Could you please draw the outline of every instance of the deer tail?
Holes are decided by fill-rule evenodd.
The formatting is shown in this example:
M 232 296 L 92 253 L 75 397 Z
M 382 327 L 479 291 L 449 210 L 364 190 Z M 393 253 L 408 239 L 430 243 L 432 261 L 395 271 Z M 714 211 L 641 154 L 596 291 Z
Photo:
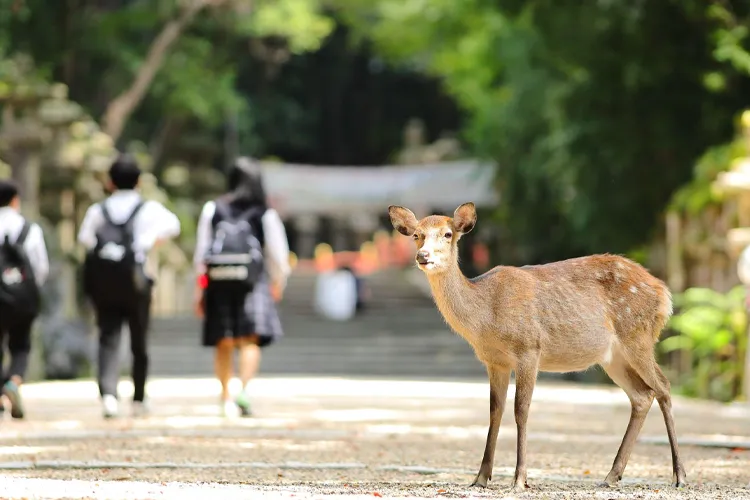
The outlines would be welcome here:
M 654 342 L 658 341 L 662 331 L 667 325 L 668 322 L 673 313 L 673 300 L 671 292 L 666 285 L 662 285 L 658 293 L 659 306 L 657 313 L 657 321 L 658 327 L 654 332 Z

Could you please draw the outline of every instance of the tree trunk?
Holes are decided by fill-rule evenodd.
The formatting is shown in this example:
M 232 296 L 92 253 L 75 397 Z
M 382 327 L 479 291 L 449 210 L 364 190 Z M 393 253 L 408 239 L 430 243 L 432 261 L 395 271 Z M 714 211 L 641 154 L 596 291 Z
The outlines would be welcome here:
M 166 23 L 151 45 L 144 61 L 140 67 L 130 87 L 116 97 L 108 104 L 102 119 L 103 131 L 109 135 L 115 142 L 119 139 L 129 118 L 145 96 L 153 80 L 161 67 L 170 48 L 179 38 L 184 29 L 188 26 L 199 12 L 209 6 L 216 6 L 222 4 L 226 0 L 193 0 L 182 12 L 179 17 Z

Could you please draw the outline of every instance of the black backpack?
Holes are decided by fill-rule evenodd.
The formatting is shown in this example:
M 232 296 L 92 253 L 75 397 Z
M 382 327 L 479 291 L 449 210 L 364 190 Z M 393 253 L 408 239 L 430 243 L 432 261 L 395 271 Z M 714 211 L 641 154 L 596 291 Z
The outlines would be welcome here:
M 252 292 L 255 286 L 260 279 L 265 269 L 261 239 L 262 228 L 257 227 L 258 217 L 264 210 L 254 207 L 233 217 L 231 208 L 225 202 L 217 201 L 215 214 L 212 220 L 213 237 L 205 259 L 208 282 L 208 290 L 242 294 Z
M 25 222 L 15 242 L 11 242 L 7 233 L 0 247 L 0 304 L 21 315 L 34 317 L 40 312 L 41 298 L 40 290 L 35 280 L 34 272 L 26 252 L 23 247 L 31 227 L 31 223 Z
M 120 224 L 114 223 L 104 203 L 100 205 L 105 222 L 96 232 L 97 243 L 86 255 L 83 276 L 85 293 L 95 305 L 121 308 L 131 306 L 147 289 L 147 281 L 142 264 L 137 263 L 133 246 L 134 238 L 133 225 L 136 217 L 145 202 L 140 201 L 126 221 Z

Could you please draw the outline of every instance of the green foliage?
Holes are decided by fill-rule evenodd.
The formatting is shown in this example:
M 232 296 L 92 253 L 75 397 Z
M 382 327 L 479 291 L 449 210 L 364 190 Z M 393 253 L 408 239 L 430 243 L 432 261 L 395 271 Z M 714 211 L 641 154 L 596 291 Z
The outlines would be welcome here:
M 547 260 L 596 251 L 626 252 L 650 239 L 658 214 L 665 209 L 672 192 L 690 179 L 695 160 L 712 144 L 725 142 L 731 135 L 731 118 L 743 100 L 739 97 L 748 82 L 737 70 L 744 71 L 745 21 L 727 27 L 717 20 L 716 9 L 700 0 L 631 3 L 622 0 L 566 6 L 550 1 L 493 3 L 480 0 L 454 2 L 447 0 L 382 0 L 375 2 L 345 0 L 344 4 L 354 25 L 394 62 L 420 67 L 443 78 L 445 85 L 471 115 L 464 134 L 476 154 L 496 161 L 501 202 L 497 219 L 524 251 L 518 254 L 524 261 Z
M 689 359 L 690 372 L 677 382 L 680 391 L 687 395 L 724 401 L 731 401 L 739 395 L 742 384 L 745 351 L 747 347 L 747 315 L 745 307 L 745 286 L 737 286 L 725 295 L 712 290 L 703 288 L 692 288 L 675 298 L 675 304 L 681 311 L 670 320 L 670 326 L 679 333 L 662 341 L 659 346 L 661 351 L 665 353 L 679 351 Z
M 683 211 L 691 215 L 697 215 L 708 206 L 720 202 L 723 197 L 711 187 L 719 173 L 729 170 L 736 160 L 747 156 L 747 142 L 739 138 L 730 143 L 709 148 L 700 158 L 694 168 L 693 180 L 681 188 L 673 195 L 670 205 L 670 209 Z
M 238 17 L 236 25 L 239 33 L 259 37 L 271 36 L 285 38 L 288 42 L 292 53 L 301 53 L 319 49 L 322 42 L 331 32 L 334 26 L 333 20 L 320 14 L 321 2 L 314 0 L 267 0 L 258 3 L 255 10 L 247 15 Z

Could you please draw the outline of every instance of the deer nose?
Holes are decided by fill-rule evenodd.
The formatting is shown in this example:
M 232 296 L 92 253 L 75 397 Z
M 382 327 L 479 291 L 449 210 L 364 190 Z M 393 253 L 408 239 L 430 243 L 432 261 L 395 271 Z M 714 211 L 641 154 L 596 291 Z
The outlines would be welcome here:
M 427 264 L 429 261 L 430 254 L 428 251 L 424 250 L 419 250 L 416 255 L 416 259 L 419 264 Z

